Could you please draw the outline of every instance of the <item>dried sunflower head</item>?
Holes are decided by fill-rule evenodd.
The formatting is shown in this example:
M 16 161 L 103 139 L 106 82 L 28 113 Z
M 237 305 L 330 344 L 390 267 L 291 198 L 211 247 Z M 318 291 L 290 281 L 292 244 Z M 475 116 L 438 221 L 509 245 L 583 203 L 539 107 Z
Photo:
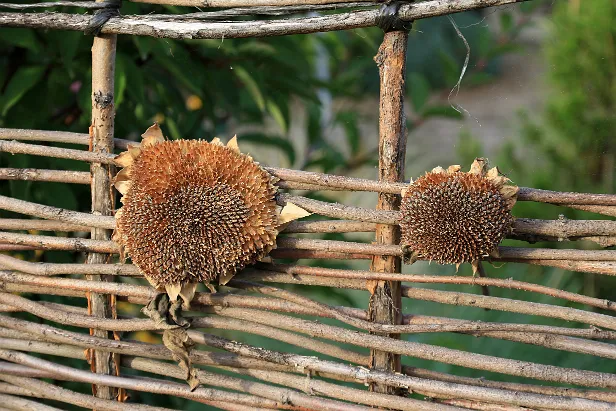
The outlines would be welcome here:
M 289 207 L 295 212 L 291 217 L 277 206 L 275 199 L 276 190 L 274 178 L 249 156 L 240 152 L 235 137 L 225 146 L 217 138 L 210 142 L 195 140 L 166 141 L 156 123 L 144 133 L 141 147 L 131 147 L 116 158 L 116 164 L 124 168 L 117 174 L 114 185 L 122 195 L 123 207 L 116 212 L 116 231 L 113 238 L 119 242 L 148 281 L 157 289 L 165 289 L 173 301 L 180 295 L 186 303 L 191 300 L 197 283 L 209 284 L 215 281 L 224 284 L 240 269 L 265 257 L 274 246 L 280 226 L 285 222 L 309 214 L 295 206 Z
M 480 260 L 496 252 L 498 244 L 510 232 L 514 218 L 511 214 L 511 210 L 516 201 L 518 187 L 509 184 L 509 179 L 500 175 L 496 167 L 488 171 L 486 161 L 478 157 L 473 163 L 469 172 L 460 172 L 460 166 L 451 166 L 447 170 L 437 167 L 416 180 L 402 193 L 401 212 L 401 244 L 412 251 L 414 258 L 422 258 L 445 264 L 460 264 L 466 262 L 471 262 L 475 271 Z

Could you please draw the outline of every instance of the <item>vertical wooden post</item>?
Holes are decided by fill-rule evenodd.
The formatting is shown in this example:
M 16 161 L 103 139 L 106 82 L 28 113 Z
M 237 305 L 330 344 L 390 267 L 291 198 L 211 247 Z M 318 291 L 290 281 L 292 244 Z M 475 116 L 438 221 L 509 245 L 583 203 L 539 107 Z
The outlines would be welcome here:
M 398 182 L 404 180 L 404 171 L 406 148 L 406 131 L 404 109 L 406 55 L 408 31 L 392 31 L 384 34 L 384 39 L 374 59 L 379 69 L 380 79 L 379 144 L 379 181 Z M 373 284 L 369 307 L 369 316 L 372 321 L 385 324 L 401 324 L 401 295 L 400 282 L 388 281 L 380 281 Z M 385 351 L 371 350 L 371 368 L 395 372 L 401 372 L 400 356 Z M 401 258 L 376 255 L 372 260 L 371 271 L 382 272 L 401 272 Z M 398 244 L 400 240 L 399 227 L 379 224 L 376 228 L 376 244 Z M 378 197 L 377 209 L 388 210 L 399 210 L 401 196 L 381 193 Z M 371 390 L 384 393 L 395 394 L 397 389 L 372 383 Z
M 101 35 L 94 38 L 92 50 L 92 120 L 90 129 L 91 151 L 96 152 L 112 153 L 114 144 L 113 140 L 114 132 L 114 79 L 117 35 Z M 107 165 L 92 163 L 91 168 L 91 179 L 92 213 L 100 215 L 113 215 L 112 167 Z M 112 305 L 111 296 L 101 294 L 89 293 L 89 308 L 93 316 L 108 318 L 112 318 Z M 115 374 L 114 363 L 111 353 L 97 350 L 91 353 L 90 357 L 92 370 L 100 374 Z M 111 387 L 95 385 L 92 390 L 95 396 L 106 399 L 113 399 L 117 396 L 115 390 Z M 87 262 L 92 264 L 109 263 L 111 255 L 92 253 L 88 255 Z M 110 230 L 94 228 L 91 232 L 91 238 L 99 240 L 109 240 L 111 236 Z M 87 279 L 93 281 L 110 281 L 110 276 L 88 275 Z M 90 330 L 91 334 L 99 337 L 110 338 L 109 332 L 101 330 Z

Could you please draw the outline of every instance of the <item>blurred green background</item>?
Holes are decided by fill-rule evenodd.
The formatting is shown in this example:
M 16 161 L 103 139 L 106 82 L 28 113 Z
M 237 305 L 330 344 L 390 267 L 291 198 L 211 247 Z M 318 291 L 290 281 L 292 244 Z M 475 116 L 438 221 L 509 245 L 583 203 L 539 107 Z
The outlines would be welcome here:
M 438 165 L 461 164 L 466 169 L 475 157 L 486 156 L 518 185 L 555 190 L 613 193 L 615 188 L 616 102 L 616 3 L 612 0 L 595 0 L 583 7 L 581 0 L 533 1 L 513 6 L 453 15 L 455 21 L 470 45 L 470 61 L 459 95 L 449 93 L 459 76 L 468 50 L 447 17 L 417 21 L 410 33 L 407 71 L 408 179 Z M 130 36 L 119 36 L 116 72 L 116 137 L 135 139 L 156 120 L 170 138 L 228 138 L 237 133 L 242 149 L 269 165 L 370 178 L 376 178 L 378 99 L 378 72 L 373 60 L 383 35 L 378 29 L 360 29 L 351 31 L 257 39 L 178 41 Z M 4 28 L 0 30 L 0 127 L 87 132 L 90 121 L 91 38 L 81 33 Z M 498 340 L 455 334 L 424 334 L 404 338 L 462 350 L 569 367 L 616 373 L 615 363 L 587 356 Z M 489 276 L 529 281 L 602 298 L 614 299 L 612 278 L 541 267 L 511 264 L 486 266 Z M 0 194 L 58 207 L 90 211 L 89 187 L 77 185 L 0 180 Z M 408 300 L 404 300 L 404 313 L 442 316 L 487 321 L 516 322 L 574 326 L 557 320 Z M 75 161 L 2 153 L 0 167 L 88 170 L 87 165 Z M 288 287 L 329 304 L 366 308 L 369 294 L 323 288 Z M 596 214 L 526 202 L 515 205 L 514 216 L 553 219 L 561 214 L 572 219 L 598 219 Z M 404 364 L 461 375 L 513 381 L 525 380 L 405 357 Z M 377 203 L 374 193 L 301 193 L 309 197 L 369 207 Z M 233 332 L 217 332 L 228 337 L 270 349 L 308 354 L 315 353 L 265 338 Z M 132 401 L 189 410 L 206 409 L 203 405 L 183 400 L 132 392 Z M 32 261 L 79 262 L 85 258 L 81 253 L 52 252 L 12 252 L 14 256 Z M 492 295 L 548 303 L 578 305 L 513 290 L 491 289 Z M 188 9 L 125 3 L 121 13 L 184 12 Z M 403 272 L 454 275 L 454 267 L 417 263 Z M 311 261 L 313 265 L 367 269 L 367 262 Z M 320 238 L 371 241 L 370 234 L 331 234 Z M 83 301 L 30 294 L 29 298 L 83 305 Z M 594 248 L 590 243 L 548 243 L 535 246 Z M 479 294 L 478 288 L 456 285 L 431 287 Z M 158 338 L 145 332 L 124 337 L 156 342 Z M 61 383 L 67 387 L 88 393 L 87 385 Z M 84 368 L 84 361 L 61 359 L 62 363 Z M 138 314 L 133 307 L 121 305 L 125 313 Z M 470 267 L 462 267 L 458 275 L 470 275 Z M 466 116 L 453 109 L 454 104 L 465 108 Z M 506 245 L 528 246 L 509 239 Z M 1 217 L 19 217 L 2 211 Z

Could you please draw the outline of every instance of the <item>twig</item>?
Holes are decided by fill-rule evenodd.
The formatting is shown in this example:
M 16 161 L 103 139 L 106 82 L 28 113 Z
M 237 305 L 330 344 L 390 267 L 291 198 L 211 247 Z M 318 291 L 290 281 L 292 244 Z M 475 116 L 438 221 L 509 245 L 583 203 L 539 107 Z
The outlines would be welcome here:
M 56 182 L 79 184 L 90 184 L 90 176 L 88 172 L 70 171 L 48 170 L 25 168 L 26 169 L 12 168 L 0 168 L 0 180 L 18 180 L 33 181 Z
M 13 198 L 4 196 L 0 196 L 0 209 L 33 216 L 46 219 L 50 219 L 84 226 L 111 229 L 115 228 L 115 219 L 110 216 L 93 215 L 88 213 L 84 213 L 43 205 Z
M 43 404 L 30 400 L 18 397 L 12 395 L 0 394 L 0 404 L 9 409 L 14 410 L 26 410 L 49 411 L 62 411 L 61 409 Z
M 172 411 L 167 408 L 136 404 L 127 404 L 116 401 L 100 399 L 89 395 L 79 393 L 50 384 L 36 379 L 12 376 L 5 373 L 0 373 L 0 380 L 5 381 L 17 386 L 33 391 L 42 398 L 52 399 L 60 402 L 77 405 L 84 408 L 114 411 L 128 411 L 132 410 L 139 411 Z
M 119 246 L 111 240 L 95 240 L 76 238 L 70 238 L 47 236 L 42 236 L 14 233 L 0 232 L 0 243 L 5 243 L 29 246 L 47 250 L 62 250 L 82 252 L 115 253 L 119 253 Z
M 202 7 L 220 7 L 224 8 L 239 7 L 246 7 L 250 8 L 255 7 L 278 6 L 318 5 L 333 4 L 339 3 L 343 4 L 350 0 L 130 0 L 137 3 L 140 3 L 178 5 Z M 375 0 L 356 0 L 354 1 L 369 3 L 376 3 Z
M 166 381 L 117 377 L 109 375 L 92 373 L 61 365 L 25 354 L 9 350 L 0 349 L 0 358 L 37 369 L 50 372 L 57 376 L 70 378 L 83 382 L 100 385 L 106 385 L 154 393 L 177 396 L 197 400 L 231 402 L 260 407 L 271 405 L 270 400 L 262 399 L 256 396 L 229 392 L 207 388 L 198 388 L 194 391 L 184 384 L 174 383 Z M 5 375 L 0 375 L 0 379 L 10 382 L 16 385 L 22 385 L 14 382 L 23 377 L 9 377 Z M 146 407 L 135 404 L 130 404 L 131 409 L 153 409 L 149 408 L 137 408 Z M 122 404 L 122 408 L 115 409 L 127 409 L 126 404 Z M 111 409 L 108 407 L 100 407 L 104 409 Z
M 268 270 L 294 275 L 307 275 L 351 279 L 379 281 L 388 281 L 395 280 L 403 282 L 440 284 L 462 284 L 482 286 L 491 286 L 528 291 L 563 299 L 604 309 L 616 311 L 616 302 L 586 296 L 550 287 L 510 279 L 488 278 L 461 276 L 446 276 L 438 275 L 434 276 L 414 274 L 386 273 L 376 273 L 368 271 L 345 270 L 306 266 L 274 264 L 262 264 L 258 267 Z M 0 256 L 0 265 L 2 260 Z
M 375 229 L 375 223 L 369 223 L 340 220 L 322 220 L 320 221 L 293 221 L 282 231 L 285 233 L 337 233 L 360 232 L 373 232 Z M 0 219 L 0 229 L 2 224 Z
M 168 325 L 164 323 L 156 323 L 149 319 L 123 319 L 103 318 L 95 316 L 82 315 L 63 311 L 39 304 L 19 296 L 6 293 L 0 293 L 0 303 L 13 306 L 42 318 L 62 324 L 99 330 L 122 331 L 133 331 L 177 328 L 177 326 Z
M 112 17 L 102 28 L 103 34 L 128 34 L 180 39 L 186 38 L 199 39 L 211 38 L 215 39 L 232 38 L 261 37 L 343 30 L 374 26 L 379 14 L 378 10 L 366 10 L 315 17 L 299 18 L 270 21 L 214 22 L 185 22 L 173 20 L 150 20 L 147 16 L 129 17 Z M 89 21 L 89 16 L 75 15 L 60 13 L 0 13 L 0 26 L 17 27 L 45 28 L 84 31 Z M 440 0 L 430 0 L 411 5 L 403 5 L 398 12 L 399 18 L 409 21 L 466 11 L 484 7 L 510 4 L 527 0 L 465 0 L 451 3 Z M 190 5 L 203 7 L 211 2 L 204 4 L 202 0 L 186 0 Z M 279 6 L 280 2 L 269 2 L 266 4 Z M 172 0 L 177 6 L 183 0 Z M 258 5 L 247 1 L 242 4 Z
M 572 271 L 601 274 L 610 275 L 616 275 L 616 262 L 602 261 L 583 261 L 561 260 L 556 260 L 552 259 L 548 260 L 530 259 L 514 259 L 502 258 L 498 261 L 507 262 L 520 263 L 554 267 Z
M 613 317 L 571 308 L 504 298 L 483 296 L 474 294 L 408 287 L 403 286 L 402 291 L 403 297 L 449 304 L 491 309 L 560 319 L 589 324 L 612 329 L 616 324 Z M 292 276 L 285 274 L 249 269 L 245 269 L 241 278 L 245 279 L 269 282 L 328 286 L 332 287 L 365 290 L 366 286 L 365 281 L 345 279 L 328 279 L 312 276 L 298 275 Z M 599 325 L 596 321 L 604 325 Z
M 114 154 L 97 153 L 79 150 L 54 147 L 35 145 L 22 143 L 15 141 L 6 141 L 0 140 L 0 152 L 8 152 L 12 154 L 25 154 L 57 158 L 76 160 L 94 163 L 109 164 L 113 164 Z M 2 13 L 0 13 L 0 19 L 1 17 Z
M 107 7 L 107 4 L 104 2 L 100 3 L 96 3 L 92 0 L 88 1 L 62 1 L 54 0 L 56 1 L 27 4 L 0 3 L 0 8 L 4 8 L 22 10 L 37 8 L 64 7 L 66 6 L 71 7 L 75 7 L 91 9 L 98 9 Z
M 88 134 L 84 133 L 79 133 L 55 131 L 19 129 L 5 128 L 0 128 L 0 140 L 12 140 L 35 141 L 55 142 L 76 144 L 89 146 L 90 142 L 90 138 Z M 114 138 L 114 143 L 115 147 L 124 150 L 128 149 L 128 144 L 134 145 L 138 145 L 139 143 L 129 140 Z
M 580 409 L 588 410 L 609 409 L 612 405 L 576 398 L 555 398 L 529 394 L 522 396 L 517 393 L 509 393 L 501 390 L 489 391 L 485 390 L 479 391 L 474 387 L 426 380 L 357 367 L 353 367 L 319 359 L 291 354 L 284 354 L 235 342 L 216 336 L 189 331 L 191 336 L 196 342 L 250 357 L 267 360 L 275 363 L 294 366 L 300 369 L 309 369 L 334 375 L 352 375 L 356 378 L 365 382 L 374 382 L 414 390 L 422 390 L 434 392 L 438 392 L 463 398 L 487 400 L 493 402 L 502 402 L 518 405 L 527 405 L 539 408 L 554 409 Z M 554 377 L 569 379 L 570 375 L 561 374 Z M 586 384 L 591 380 L 585 379 Z M 579 373 L 578 369 L 572 372 Z M 380 338 L 376 336 L 369 337 Z
M 30 274 L 44 276 L 49 276 L 67 274 L 98 275 L 142 276 L 139 270 L 136 266 L 129 264 L 69 264 L 47 263 L 35 263 L 0 254 L 0 267 L 19 271 Z
M 346 0 L 345 2 L 339 3 L 328 2 L 325 4 L 315 4 L 311 5 L 307 4 L 302 4 L 290 6 L 262 6 L 238 7 L 222 10 L 202 12 L 187 13 L 179 15 L 177 14 L 157 14 L 147 16 L 151 19 L 161 19 L 165 20 L 170 19 L 195 20 L 227 20 L 233 17 L 258 16 L 283 16 L 293 14 L 331 10 L 340 10 L 348 8 L 362 8 L 373 7 L 379 4 L 378 1 L 370 0 L 366 0 L 352 1 Z
M 66 344 L 83 348 L 100 349 L 116 353 L 156 359 L 172 359 L 172 355 L 166 347 L 161 344 L 151 344 L 112 340 L 64 330 L 47 325 L 34 323 L 4 316 L 0 316 L 0 323 L 7 328 L 0 329 L 0 335 L 5 338 L 33 341 L 39 341 L 45 344 L 37 346 L 38 352 L 52 354 L 59 351 L 58 344 Z M 274 364 L 250 358 L 242 357 L 234 354 L 193 350 L 191 354 L 192 363 L 211 366 L 216 365 L 245 368 L 269 370 L 288 371 L 292 368 Z M 14 347 L 8 344 L 6 348 Z M 8 343 L 5 339 L 4 344 Z
M 616 332 L 606 331 L 596 329 L 579 329 L 527 324 L 488 323 L 477 321 L 456 320 L 447 318 L 412 315 L 404 315 L 404 324 L 422 325 L 421 327 L 407 328 L 408 332 L 441 332 L 445 331 L 464 332 L 481 335 L 497 330 L 508 334 L 525 333 L 553 334 L 567 336 L 581 337 L 593 339 L 616 339 Z M 259 309 L 323 317 L 336 318 L 331 311 L 317 307 L 301 305 L 287 301 L 276 299 L 266 299 L 257 297 L 202 293 L 197 293 L 192 304 L 195 308 L 202 308 L 207 310 L 207 306 L 216 306 Z M 52 295 L 84 296 L 87 289 L 82 282 L 69 280 L 66 284 L 48 285 L 44 288 Z M 133 303 L 144 304 L 153 296 L 150 288 L 142 286 L 131 286 L 124 299 Z M 367 319 L 365 312 L 361 310 L 344 307 L 334 307 L 339 311 L 359 319 Z M 31 286 L 21 286 L 11 287 L 18 284 L 6 283 L 3 285 L 8 291 L 33 292 Z M 38 303 L 47 306 L 54 307 L 74 313 L 74 309 L 68 310 L 69 306 L 53 305 L 46 303 Z M 69 286 L 75 290 L 81 290 L 81 293 L 73 291 L 67 291 Z M 109 289 L 103 288 L 102 291 L 117 291 L 117 289 Z M 438 324 L 448 324 L 447 329 Z
M 109 348 L 115 351 L 126 353 L 132 353 L 137 352 L 142 356 L 147 356 L 157 358 L 155 354 L 161 351 L 161 357 L 170 356 L 163 346 L 155 346 L 149 345 L 150 349 L 145 349 L 138 347 L 146 344 L 117 341 L 111 341 L 94 337 L 90 337 L 75 333 L 58 330 L 53 332 L 54 328 L 46 325 L 32 323 L 20 320 L 0 316 L 0 321 L 2 321 L 2 325 L 31 331 L 33 329 L 38 335 L 57 340 L 66 340 L 68 336 L 75 335 L 79 341 L 86 339 L 89 341 L 101 341 L 106 347 L 110 344 L 120 345 L 127 348 L 122 349 L 118 348 Z M 63 348 L 52 345 L 48 346 L 32 344 L 32 350 L 45 353 L 53 353 L 57 354 L 62 352 Z M 220 356 L 225 354 L 209 353 L 207 354 L 217 356 L 213 364 L 226 365 L 231 364 L 227 361 L 223 361 Z M 86 347 L 90 345 L 79 343 L 72 340 L 67 340 L 71 343 Z M 333 374 L 343 379 L 353 374 Z M 471 396 L 463 396 L 470 398 L 476 398 L 476 394 L 475 390 L 470 390 Z M 482 394 L 480 398 L 489 398 L 483 390 L 478 390 Z M 0 346 L 7 346 L 7 340 L 0 340 Z M 293 363 L 283 367 L 288 367 L 295 368 L 297 364 Z M 506 400 L 509 396 L 505 391 L 505 396 L 500 397 Z M 447 377 L 447 375 L 438 373 L 440 378 Z M 10 341 L 8 341 L 8 347 L 17 348 L 13 345 L 10 345 Z M 17 332 L 17 338 L 24 338 Z M 597 392 L 597 396 L 601 397 L 601 393 Z M 0 330 L 1 333 L 6 334 L 5 331 Z M 475 382 L 472 378 L 467 380 Z M 453 379 L 458 377 L 449 376 Z M 471 385 L 481 385 L 475 383 Z M 261 360 L 251 360 L 254 361 L 263 361 Z M 236 367 L 239 365 L 230 365 Z M 575 407 L 571 409 L 580 409 Z M 128 348 L 134 346 L 136 348 Z M 250 368 L 255 368 L 254 365 Z M 489 389 L 487 394 L 490 394 Z
M 586 390 L 567 387 L 559 387 L 516 383 L 488 380 L 482 377 L 478 378 L 465 377 L 424 369 L 413 367 L 403 366 L 403 373 L 407 375 L 447 382 L 483 387 L 488 387 L 513 391 L 540 394 L 557 397 L 568 396 L 583 398 L 594 400 L 612 402 L 616 402 L 616 393 L 600 390 Z
M 87 226 L 61 222 L 48 220 L 24 219 L 4 219 L 0 218 L 0 230 L 24 230 L 47 231 L 70 232 L 90 232 L 91 227 Z

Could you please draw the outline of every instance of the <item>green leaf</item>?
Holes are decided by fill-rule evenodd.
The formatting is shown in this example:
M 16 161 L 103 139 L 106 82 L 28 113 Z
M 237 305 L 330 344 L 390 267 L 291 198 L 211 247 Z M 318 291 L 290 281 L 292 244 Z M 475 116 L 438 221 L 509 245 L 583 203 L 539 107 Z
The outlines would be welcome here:
M 0 41 L 10 44 L 10 45 L 27 49 L 35 53 L 39 53 L 41 50 L 41 44 L 37 39 L 35 34 L 35 30 L 31 29 L 19 28 L 11 28 L 9 33 L 0 37 Z
M 72 210 L 77 210 L 77 200 L 71 188 L 72 185 L 60 183 L 46 183 L 37 185 L 37 189 L 34 193 L 34 197 L 36 201 L 50 206 Z M 49 193 L 53 193 L 53 195 L 49 195 Z
M 507 33 L 511 31 L 514 25 L 513 15 L 509 12 L 503 12 L 500 16 L 500 22 L 501 28 L 503 32 Z
M 239 137 L 240 143 L 243 141 L 259 143 L 261 145 L 266 145 L 274 147 L 280 150 L 286 154 L 289 164 L 293 165 L 296 160 L 296 155 L 295 150 L 292 144 L 286 139 L 282 137 L 276 136 L 272 136 L 260 133 L 252 133 L 248 134 L 243 134 Z
M 124 99 L 127 83 L 127 78 L 125 64 L 125 60 L 118 55 L 116 59 L 115 80 L 114 105 L 116 109 L 120 106 Z
M 285 135 L 288 131 L 287 127 L 287 123 L 283 113 L 279 106 L 272 100 L 267 100 L 267 110 L 274 119 Z
M 410 95 L 412 103 L 414 108 L 417 112 L 421 111 L 428 99 L 430 95 L 430 85 L 426 77 L 419 73 L 415 72 L 411 72 L 408 77 L 407 82 L 407 91 Z
M 265 109 L 265 101 L 260 89 L 257 83 L 251 75 L 243 67 L 235 65 L 237 66 L 233 66 L 233 71 L 235 74 L 244 85 L 259 109 L 263 112 Z
M 169 131 L 170 136 L 173 140 L 177 140 L 182 138 L 182 135 L 178 126 L 174 120 L 170 117 L 168 115 L 165 119 L 165 124 L 166 124 Z
M 358 125 L 357 113 L 348 111 L 343 112 L 339 112 L 336 117 L 336 122 L 344 128 L 351 152 L 354 155 L 358 154 L 360 150 L 360 133 Z
M 519 52 L 524 49 L 521 45 L 509 42 L 496 46 L 490 50 L 487 54 L 487 58 L 490 59 L 509 53 Z
M 448 105 L 436 105 L 427 107 L 422 113 L 422 116 L 426 118 L 433 117 L 443 117 L 455 119 L 463 119 L 463 114 L 457 111 L 452 107 Z
M 460 73 L 462 66 L 463 60 L 459 63 L 449 54 L 443 51 L 439 50 L 439 56 L 444 74 L 446 83 L 449 85 L 453 85 L 457 83 Z
M 142 73 L 134 62 L 132 58 L 122 53 L 118 53 L 117 58 L 118 63 L 122 60 L 122 70 L 126 78 L 127 87 L 126 88 L 126 93 L 137 103 L 146 104 L 145 95 L 144 77 Z M 116 75 L 119 68 L 118 66 L 116 69 Z
M 36 85 L 41 79 L 45 71 L 45 67 L 37 66 L 32 67 L 25 67 L 16 72 L 12 77 L 1 100 L 2 112 L 2 116 L 5 116 L 9 109 L 19 102 L 23 95 Z

